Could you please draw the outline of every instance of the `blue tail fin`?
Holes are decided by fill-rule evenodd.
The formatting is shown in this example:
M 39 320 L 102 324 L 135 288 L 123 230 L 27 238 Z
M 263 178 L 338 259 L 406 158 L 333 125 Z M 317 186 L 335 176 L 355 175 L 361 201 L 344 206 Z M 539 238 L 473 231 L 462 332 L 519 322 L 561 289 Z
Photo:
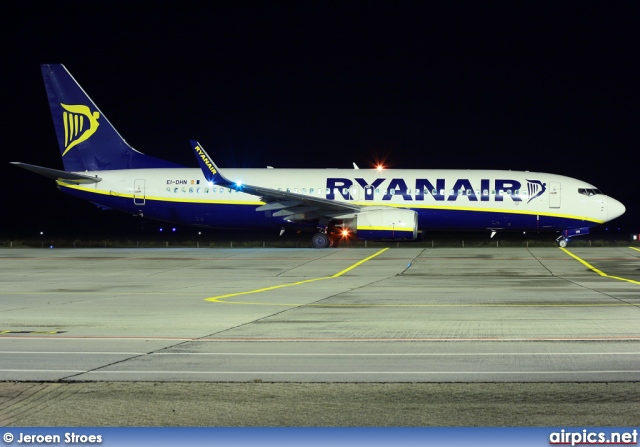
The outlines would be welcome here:
M 41 67 L 65 171 L 90 171 L 151 168 L 174 168 L 182 166 L 140 153 L 134 149 L 125 141 L 62 64 L 46 64 Z

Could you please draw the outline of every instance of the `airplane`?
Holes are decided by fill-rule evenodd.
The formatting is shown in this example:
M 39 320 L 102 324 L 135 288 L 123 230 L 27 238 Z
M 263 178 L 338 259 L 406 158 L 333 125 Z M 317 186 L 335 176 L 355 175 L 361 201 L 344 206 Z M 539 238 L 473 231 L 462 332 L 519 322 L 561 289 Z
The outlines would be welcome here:
M 572 237 L 589 234 L 590 228 L 621 216 L 625 211 L 624 205 L 588 183 L 562 175 L 523 171 L 488 170 L 354 169 L 314 169 L 220 169 L 199 143 L 192 140 L 191 144 L 200 168 L 190 168 L 141 153 L 126 142 L 62 64 L 44 64 L 41 68 L 63 163 L 64 171 L 19 162 L 11 162 L 20 167 L 54 179 L 62 192 L 91 202 L 103 209 L 113 209 L 165 222 L 223 229 L 280 229 L 280 236 L 288 229 L 312 231 L 311 245 L 316 248 L 336 247 L 345 237 L 365 240 L 416 241 L 423 232 L 439 230 L 490 230 L 492 238 L 497 231 L 560 231 L 557 243 L 564 248 Z

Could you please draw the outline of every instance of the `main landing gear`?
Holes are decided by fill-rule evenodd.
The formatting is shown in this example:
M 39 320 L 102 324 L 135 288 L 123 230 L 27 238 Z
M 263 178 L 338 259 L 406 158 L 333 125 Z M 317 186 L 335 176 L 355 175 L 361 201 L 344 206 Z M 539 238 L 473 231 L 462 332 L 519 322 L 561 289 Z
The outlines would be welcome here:
M 314 234 L 311 240 L 313 248 L 320 248 L 337 247 L 339 244 L 339 240 L 338 236 L 333 234 L 334 233 L 329 233 L 325 231 L 321 231 Z
M 330 246 L 330 242 L 331 240 L 327 234 L 326 233 L 318 232 L 320 233 L 315 233 L 312 238 L 312 244 L 314 248 L 326 248 Z

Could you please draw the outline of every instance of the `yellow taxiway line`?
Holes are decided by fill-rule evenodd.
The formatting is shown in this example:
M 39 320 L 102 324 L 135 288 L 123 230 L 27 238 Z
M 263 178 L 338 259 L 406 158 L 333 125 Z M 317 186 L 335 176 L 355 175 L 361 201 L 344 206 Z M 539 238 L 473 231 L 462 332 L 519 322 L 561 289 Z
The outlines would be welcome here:
M 559 248 L 570 256 L 578 261 L 584 265 L 591 270 L 597 273 L 601 276 L 606 277 L 613 279 L 627 282 L 640 285 L 640 281 L 637 281 L 621 277 L 610 275 L 593 266 L 589 263 L 571 252 L 565 248 Z M 632 247 L 628 247 L 635 250 L 638 249 Z
M 494 303 L 470 304 L 454 303 L 406 304 L 401 303 L 393 304 L 356 303 L 334 304 L 318 304 L 288 303 L 225 301 L 229 298 L 259 293 L 318 281 L 337 278 L 368 261 L 376 257 L 389 248 L 385 248 L 366 258 L 333 275 L 316 278 L 247 291 L 233 293 L 206 298 L 203 300 L 215 303 L 227 304 L 282 306 L 336 307 L 611 307 L 634 306 L 634 304 L 626 303 L 574 303 L 568 304 L 546 303 L 528 303 L 524 304 Z M 567 254 L 601 276 L 640 285 L 640 281 L 609 275 L 593 266 L 586 261 L 564 248 L 560 248 Z
M 374 258 L 386 251 L 389 248 L 385 248 L 370 256 L 361 260 L 341 271 L 333 275 L 329 276 L 321 277 L 290 283 L 273 286 L 249 291 L 240 292 L 206 298 L 205 301 L 230 304 L 259 304 L 297 306 L 301 304 L 288 304 L 266 303 L 257 303 L 235 302 L 232 303 L 221 301 L 227 298 L 258 293 L 277 289 L 299 285 L 317 281 L 336 278 L 341 276 L 353 269 Z

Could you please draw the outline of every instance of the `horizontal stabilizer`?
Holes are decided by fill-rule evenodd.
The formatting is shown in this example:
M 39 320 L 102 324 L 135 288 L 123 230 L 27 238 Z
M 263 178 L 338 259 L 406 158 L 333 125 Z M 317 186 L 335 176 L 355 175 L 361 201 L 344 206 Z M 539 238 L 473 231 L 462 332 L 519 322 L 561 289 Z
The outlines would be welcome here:
M 10 162 L 17 166 L 44 176 L 56 180 L 61 180 L 77 184 L 88 184 L 100 182 L 102 179 L 96 176 L 91 176 L 63 171 L 28 164 L 19 162 Z

